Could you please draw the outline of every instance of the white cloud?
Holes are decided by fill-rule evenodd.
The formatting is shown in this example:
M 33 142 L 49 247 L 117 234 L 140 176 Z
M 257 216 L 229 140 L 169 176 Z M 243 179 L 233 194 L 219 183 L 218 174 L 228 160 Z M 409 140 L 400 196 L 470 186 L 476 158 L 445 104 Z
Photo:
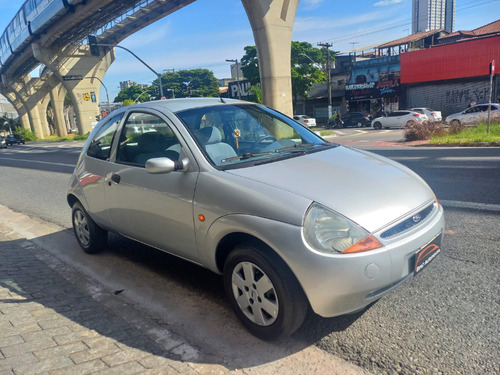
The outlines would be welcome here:
M 316 9 L 318 8 L 320 4 L 324 2 L 324 0 L 304 0 L 304 5 L 305 9 L 310 10 Z
M 405 0 L 382 0 L 375 3 L 374 6 L 388 6 L 403 2 Z

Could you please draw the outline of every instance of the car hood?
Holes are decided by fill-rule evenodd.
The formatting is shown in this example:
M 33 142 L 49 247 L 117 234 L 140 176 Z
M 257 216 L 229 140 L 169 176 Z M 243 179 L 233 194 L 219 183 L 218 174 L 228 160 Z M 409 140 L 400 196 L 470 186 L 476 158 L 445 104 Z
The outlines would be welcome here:
M 398 163 L 372 153 L 342 146 L 332 149 L 248 168 L 229 170 L 227 172 L 293 193 L 324 205 L 351 219 L 370 232 L 374 232 L 434 199 L 434 194 L 425 182 L 411 170 Z

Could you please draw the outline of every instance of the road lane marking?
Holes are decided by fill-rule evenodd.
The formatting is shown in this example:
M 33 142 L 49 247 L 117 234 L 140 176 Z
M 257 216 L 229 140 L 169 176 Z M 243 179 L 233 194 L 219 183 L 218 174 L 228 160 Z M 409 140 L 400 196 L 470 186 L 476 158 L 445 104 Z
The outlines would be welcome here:
M 77 165 L 75 164 L 70 164 L 53 162 L 41 161 L 25 159 L 9 158 L 2 157 L 0 160 L 6 160 L 17 161 L 33 163 L 45 164 L 52 165 L 63 166 L 70 167 L 74 167 Z
M 445 207 L 456 208 L 461 208 L 481 210 L 488 211 L 496 212 L 500 212 L 500 204 L 489 204 L 485 203 L 467 202 L 447 200 L 439 200 L 440 204 L 441 204 Z

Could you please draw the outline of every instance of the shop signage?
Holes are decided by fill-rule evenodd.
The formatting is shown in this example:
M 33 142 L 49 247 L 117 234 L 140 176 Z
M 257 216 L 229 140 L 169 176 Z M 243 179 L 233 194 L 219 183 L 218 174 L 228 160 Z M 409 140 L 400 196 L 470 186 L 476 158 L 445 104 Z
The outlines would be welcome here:
M 385 81 L 371 82 L 360 84 L 354 84 L 346 85 L 346 100 L 364 100 L 381 98 L 386 97 L 392 97 L 399 96 L 400 92 L 400 83 L 399 79 Z
M 228 97 L 237 99 L 241 96 L 242 99 L 248 99 L 253 96 L 255 96 L 250 90 L 249 92 L 250 87 L 255 84 L 254 83 L 250 82 L 252 81 L 245 80 L 241 80 L 238 82 L 239 81 L 230 82 L 228 85 Z M 256 85 L 260 88 L 260 83 L 257 83 Z

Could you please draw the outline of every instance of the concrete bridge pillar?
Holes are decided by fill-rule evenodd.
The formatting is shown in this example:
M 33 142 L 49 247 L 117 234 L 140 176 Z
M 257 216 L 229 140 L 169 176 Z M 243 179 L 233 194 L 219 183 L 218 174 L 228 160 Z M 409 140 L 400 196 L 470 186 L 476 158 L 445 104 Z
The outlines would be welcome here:
M 15 93 L 16 97 L 23 105 L 27 112 L 31 130 L 38 136 L 36 137 L 44 138 L 50 134 L 46 117 L 46 110 L 48 102 L 47 97 L 49 91 L 43 90 L 43 84 L 41 80 L 36 78 L 32 78 L 28 75 L 27 75 L 18 79 L 10 79 L 6 76 L 2 76 L 3 85 L 10 88 Z
M 26 108 L 24 106 L 21 101 L 17 98 L 16 94 L 12 91 L 8 91 L 2 90 L 2 93 L 9 101 L 14 107 L 19 117 L 22 128 L 29 130 L 31 130 L 29 119 Z
M 35 58 L 51 70 L 64 87 L 71 97 L 76 113 L 78 124 L 79 134 L 86 134 L 91 131 L 96 121 L 96 117 L 99 116 L 99 95 L 101 82 L 108 68 L 115 59 L 114 49 L 106 50 L 99 56 L 95 56 L 91 55 L 89 46 L 83 45 L 70 45 L 65 47 L 61 50 L 57 50 L 53 48 L 44 48 L 33 42 L 32 47 Z
M 55 129 L 58 136 L 63 137 L 67 136 L 68 133 L 66 123 L 64 117 L 64 101 L 66 93 L 66 90 L 60 81 L 52 75 L 46 80 L 49 87 L 50 98 L 54 112 Z
M 245 9 L 252 27 L 258 55 L 262 94 L 264 104 L 290 116 L 293 116 L 293 103 L 291 83 L 291 51 L 292 31 L 299 0 L 241 0 Z

